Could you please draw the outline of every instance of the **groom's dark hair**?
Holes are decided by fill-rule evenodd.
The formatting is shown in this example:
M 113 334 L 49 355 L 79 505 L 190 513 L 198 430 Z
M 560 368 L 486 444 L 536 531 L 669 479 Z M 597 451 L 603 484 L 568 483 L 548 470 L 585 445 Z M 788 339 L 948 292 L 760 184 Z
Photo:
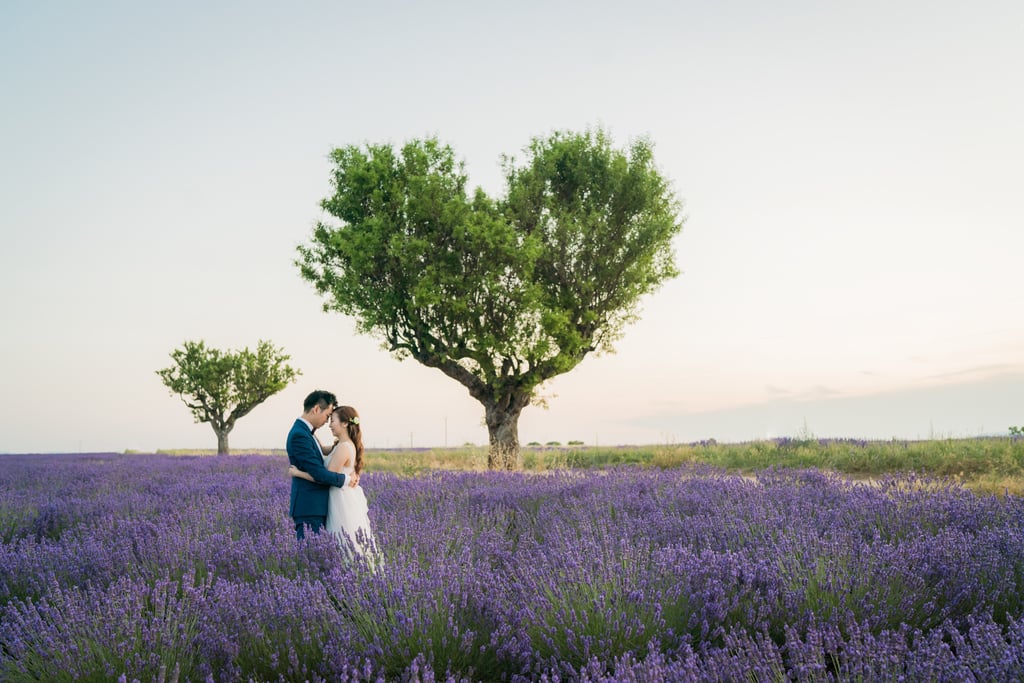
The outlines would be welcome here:
M 333 393 L 323 390 L 316 390 L 309 394 L 304 401 L 304 412 L 308 412 L 318 405 L 323 408 L 329 407 L 333 407 L 337 405 L 337 399 Z

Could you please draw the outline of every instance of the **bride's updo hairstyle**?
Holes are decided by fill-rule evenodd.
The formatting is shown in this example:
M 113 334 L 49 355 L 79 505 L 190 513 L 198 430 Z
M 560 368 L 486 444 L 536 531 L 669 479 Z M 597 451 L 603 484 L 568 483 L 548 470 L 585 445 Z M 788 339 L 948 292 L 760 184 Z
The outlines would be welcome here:
M 354 469 L 357 474 L 361 473 L 363 466 L 363 447 L 360 422 L 358 413 L 352 406 L 339 406 L 333 411 L 340 421 L 346 424 L 347 432 L 355 447 L 356 453 L 354 465 Z

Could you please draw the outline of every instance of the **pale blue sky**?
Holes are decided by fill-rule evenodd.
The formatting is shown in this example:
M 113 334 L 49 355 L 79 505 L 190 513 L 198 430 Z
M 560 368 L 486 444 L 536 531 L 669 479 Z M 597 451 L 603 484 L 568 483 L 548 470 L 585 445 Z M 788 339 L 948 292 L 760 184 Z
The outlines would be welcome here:
M 437 135 L 465 159 L 472 184 L 500 192 L 499 155 L 517 153 L 534 135 L 603 124 L 620 143 L 645 134 L 686 207 L 687 225 L 675 244 L 682 275 L 646 301 L 643 314 L 610 356 L 594 357 L 545 387 L 550 408 L 527 407 L 520 422 L 521 441 L 579 440 L 604 444 L 763 438 L 801 433 L 838 437 L 909 438 L 999 433 L 1024 422 L 1024 322 L 1020 268 L 1024 245 L 1024 88 L 1024 4 L 1017 2 L 519 2 L 502 9 L 484 3 L 62 2 L 8 0 L 0 6 L 0 231 L 0 320 L 0 451 L 85 451 L 214 446 L 214 434 L 164 389 L 155 373 L 186 338 L 234 349 L 268 338 L 291 354 L 303 377 L 241 420 L 231 436 L 232 447 L 279 447 L 307 392 L 328 387 L 361 411 L 369 446 L 485 443 L 482 409 L 461 386 L 436 371 L 392 359 L 372 337 L 354 337 L 352 320 L 326 313 L 293 264 L 296 245 L 307 240 L 329 186 L 328 152 L 335 146 Z

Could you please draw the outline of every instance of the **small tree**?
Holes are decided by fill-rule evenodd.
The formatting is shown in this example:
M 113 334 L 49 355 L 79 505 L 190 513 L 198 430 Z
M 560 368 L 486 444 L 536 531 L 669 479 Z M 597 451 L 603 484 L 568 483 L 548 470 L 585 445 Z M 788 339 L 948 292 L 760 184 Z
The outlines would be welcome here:
M 228 436 L 237 420 L 246 415 L 254 408 L 295 380 L 302 373 L 284 363 L 290 358 L 267 341 L 260 340 L 255 353 L 246 348 L 239 351 L 224 351 L 206 347 L 203 341 L 188 341 L 170 354 L 175 365 L 156 371 L 172 394 L 178 394 L 191 411 L 197 423 L 209 422 L 217 436 L 218 454 L 229 453 Z
M 523 165 L 508 157 L 504 163 L 507 191 L 503 198 L 491 198 L 480 189 L 468 194 L 464 172 L 452 149 L 433 139 L 409 142 L 398 152 L 389 145 L 350 146 L 332 151 L 334 194 L 321 204 L 340 224 L 318 223 L 308 246 L 299 246 L 301 273 L 325 298 L 324 308 L 355 317 L 358 331 L 383 337 L 386 348 L 401 358 L 410 356 L 460 382 L 483 405 L 490 441 L 489 466 L 493 469 L 519 467 L 518 418 L 545 380 L 574 369 L 590 351 L 608 350 L 635 315 L 639 299 L 677 274 L 671 242 L 683 225 L 670 184 L 654 166 L 651 145 L 640 139 L 623 152 L 613 147 L 607 135 L 600 130 L 586 133 L 559 132 L 532 140 Z

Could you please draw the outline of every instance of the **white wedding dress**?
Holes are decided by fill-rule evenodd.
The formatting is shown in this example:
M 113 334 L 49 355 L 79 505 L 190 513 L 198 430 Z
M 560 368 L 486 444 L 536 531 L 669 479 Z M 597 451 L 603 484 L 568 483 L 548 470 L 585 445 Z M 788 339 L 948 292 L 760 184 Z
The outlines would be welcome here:
M 361 555 L 370 555 L 374 553 L 374 544 L 369 521 L 367 499 L 361 486 L 352 487 L 347 485 L 343 488 L 331 487 L 329 493 L 329 503 L 326 524 L 326 530 L 338 535 L 345 533 L 351 541 L 357 553 Z M 355 449 L 350 441 L 337 444 L 332 451 L 324 457 L 324 466 L 328 465 L 333 457 L 349 458 L 350 462 L 339 470 L 348 477 L 354 474 Z

